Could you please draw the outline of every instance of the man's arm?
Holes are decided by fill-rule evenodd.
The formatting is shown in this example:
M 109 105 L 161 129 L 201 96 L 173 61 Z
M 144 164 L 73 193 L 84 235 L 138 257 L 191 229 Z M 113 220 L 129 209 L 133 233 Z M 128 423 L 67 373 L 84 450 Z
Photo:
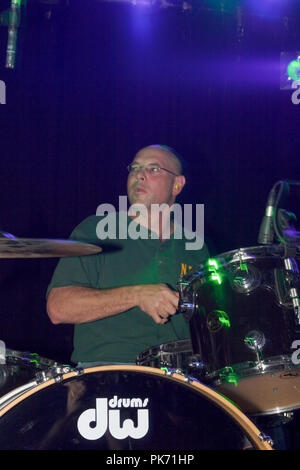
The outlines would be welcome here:
M 127 286 L 109 289 L 97 289 L 86 287 L 75 286 L 57 287 L 52 288 L 48 296 L 47 303 L 47 311 L 49 317 L 53 324 L 66 323 L 77 324 L 90 322 L 123 313 L 132 308 L 137 306 L 154 320 L 157 324 L 163 324 L 167 322 L 169 316 L 175 314 L 178 306 L 179 294 L 171 289 L 165 284 L 147 284 L 145 285 Z

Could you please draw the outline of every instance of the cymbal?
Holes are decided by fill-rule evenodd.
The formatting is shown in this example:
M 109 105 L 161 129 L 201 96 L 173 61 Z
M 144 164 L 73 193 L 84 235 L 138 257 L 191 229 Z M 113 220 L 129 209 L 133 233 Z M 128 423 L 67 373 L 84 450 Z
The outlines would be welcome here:
M 49 239 L 19 238 L 13 237 L 15 238 L 0 238 L 0 258 L 32 258 L 55 257 L 61 257 L 82 256 L 96 254 L 102 251 L 102 248 L 96 245 L 72 240 Z

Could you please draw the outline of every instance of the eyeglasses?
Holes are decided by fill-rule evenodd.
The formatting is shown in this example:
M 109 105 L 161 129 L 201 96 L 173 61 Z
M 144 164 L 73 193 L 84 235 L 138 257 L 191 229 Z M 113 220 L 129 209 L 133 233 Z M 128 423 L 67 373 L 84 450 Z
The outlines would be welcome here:
M 141 165 L 131 164 L 126 167 L 129 173 L 137 175 L 140 171 L 145 170 L 147 174 L 153 176 L 157 176 L 162 174 L 162 171 L 165 171 L 175 176 L 179 176 L 173 172 L 165 168 L 160 167 L 156 165 L 143 166 Z

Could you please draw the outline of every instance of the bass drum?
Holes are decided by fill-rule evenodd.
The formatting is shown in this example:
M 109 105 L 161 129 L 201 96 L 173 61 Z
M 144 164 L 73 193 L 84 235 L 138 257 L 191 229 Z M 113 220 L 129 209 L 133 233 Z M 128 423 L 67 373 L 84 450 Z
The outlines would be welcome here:
M 139 366 L 104 366 L 85 369 L 76 369 L 48 380 L 20 394 L 16 389 L 16 397 L 3 397 L 0 409 L 0 449 L 5 450 L 91 450 L 166 450 L 245 449 L 250 447 L 257 450 L 273 450 L 269 442 L 243 413 L 229 401 L 209 388 L 180 374 L 169 375 L 158 369 Z

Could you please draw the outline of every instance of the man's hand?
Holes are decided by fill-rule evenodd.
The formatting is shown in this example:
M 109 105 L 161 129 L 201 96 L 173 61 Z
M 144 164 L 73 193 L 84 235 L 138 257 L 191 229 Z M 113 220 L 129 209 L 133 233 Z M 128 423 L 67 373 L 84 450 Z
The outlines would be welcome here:
M 155 284 L 139 285 L 137 293 L 137 306 L 146 313 L 152 317 L 156 324 L 164 324 L 168 321 L 169 317 L 175 314 L 178 307 L 179 297 L 179 293 L 170 289 L 167 285 L 162 283 L 160 284 Z

